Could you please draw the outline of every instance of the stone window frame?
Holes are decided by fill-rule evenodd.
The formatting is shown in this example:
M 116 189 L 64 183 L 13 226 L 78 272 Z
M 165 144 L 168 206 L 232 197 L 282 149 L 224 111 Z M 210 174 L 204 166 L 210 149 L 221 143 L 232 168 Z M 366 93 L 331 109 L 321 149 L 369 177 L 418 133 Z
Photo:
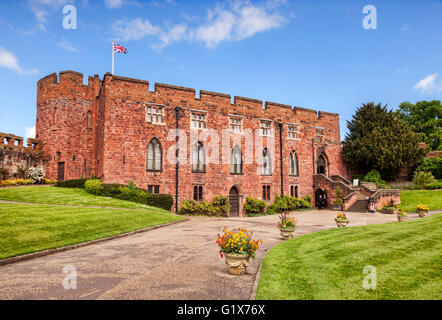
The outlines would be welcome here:
M 148 185 L 147 192 L 150 194 L 159 194 L 160 192 L 160 185 Z
M 263 184 L 262 187 L 262 199 L 265 201 L 271 201 L 271 198 L 270 194 L 271 188 L 269 184 Z
M 207 128 L 207 116 L 208 112 L 204 110 L 191 109 L 190 112 L 190 129 L 192 129 L 203 130 Z
M 90 110 L 88 110 L 86 114 L 86 128 L 88 129 L 92 129 L 92 111 Z
M 158 172 L 162 171 L 162 147 L 160 141 L 155 137 L 150 140 L 150 141 L 147 148 L 147 156 L 146 167 L 146 171 Z M 149 158 L 149 149 L 152 145 L 152 156 L 153 157 Z M 159 156 L 159 167 L 158 169 L 156 165 L 157 163 L 157 156 Z M 159 154 L 158 152 L 157 147 L 158 145 L 159 150 Z M 150 167 L 150 161 L 152 165 Z
M 232 148 L 231 155 L 231 159 L 230 174 L 235 175 L 242 175 L 243 173 L 243 165 L 242 152 L 241 147 L 237 144 Z M 235 157 L 238 153 L 239 151 L 239 158 L 240 162 L 238 163 L 234 162 Z
M 273 171 L 272 164 L 272 159 L 271 154 L 268 148 L 266 147 L 264 147 L 262 152 L 261 155 L 261 175 L 264 176 L 272 176 Z
M 292 176 L 299 177 L 299 159 L 297 154 L 295 150 L 292 150 L 289 155 L 289 175 Z
M 324 140 L 325 134 L 325 128 L 321 127 L 315 127 L 315 143 L 320 144 L 324 144 L 325 138 Z
M 272 123 L 273 121 L 269 119 L 259 119 L 260 123 L 259 128 L 259 132 L 260 136 L 267 137 L 272 137 Z
M 235 134 L 242 134 L 243 132 L 243 118 L 242 116 L 234 115 L 229 115 L 229 132 Z
M 192 173 L 206 173 L 206 159 L 205 148 L 202 142 L 198 141 L 193 145 L 193 146 L 191 150 L 191 163 Z M 196 153 L 196 163 L 194 163 L 195 155 L 195 151 Z
M 194 185 L 193 190 L 193 199 L 198 202 L 203 201 L 203 186 L 201 185 Z
M 299 136 L 298 138 L 299 130 L 299 124 L 293 123 L 287 123 L 287 139 L 292 140 L 300 140 Z
M 164 120 L 165 118 L 165 105 L 149 103 L 144 103 L 146 108 L 145 111 L 145 119 L 146 123 L 153 125 L 166 125 Z M 158 120 L 161 119 L 161 121 Z
M 299 186 L 297 185 L 291 185 L 290 188 L 290 196 L 293 197 L 298 198 L 299 194 Z

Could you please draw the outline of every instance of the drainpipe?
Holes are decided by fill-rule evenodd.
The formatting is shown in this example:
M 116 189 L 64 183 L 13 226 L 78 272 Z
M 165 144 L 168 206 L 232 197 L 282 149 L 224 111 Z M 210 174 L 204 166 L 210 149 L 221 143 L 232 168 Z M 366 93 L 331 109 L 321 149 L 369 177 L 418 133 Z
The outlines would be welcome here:
M 175 196 L 175 213 L 179 212 L 178 211 L 178 194 L 179 186 L 178 188 L 179 182 L 179 165 L 178 161 L 179 157 L 179 150 L 178 146 L 179 136 L 179 115 L 180 107 L 176 107 L 175 109 L 176 115 L 176 163 L 175 174 L 176 172 L 175 191 L 176 195 Z
M 280 165 L 281 183 L 281 196 L 284 196 L 283 177 L 283 147 L 282 136 L 282 132 L 283 124 L 281 123 L 279 123 L 280 139 Z

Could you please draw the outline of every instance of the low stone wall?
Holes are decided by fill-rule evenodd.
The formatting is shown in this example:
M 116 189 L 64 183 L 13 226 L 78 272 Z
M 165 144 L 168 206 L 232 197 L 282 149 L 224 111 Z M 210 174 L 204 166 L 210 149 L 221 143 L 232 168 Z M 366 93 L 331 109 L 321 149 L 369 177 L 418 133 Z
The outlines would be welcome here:
M 5 178 L 7 179 L 16 177 L 20 168 L 27 169 L 34 166 L 45 168 L 46 161 L 37 147 L 38 145 L 38 141 L 31 138 L 28 139 L 28 147 L 23 147 L 23 138 L 15 135 L 2 133 L 0 131 L 0 168 L 7 169 L 8 173 Z M 0 175 L 0 180 L 4 179 L 3 175 Z
M 378 210 L 391 203 L 399 205 L 401 202 L 400 195 L 400 191 L 396 189 L 389 190 L 385 189 L 381 189 L 376 192 L 369 200 L 370 203 L 374 201 L 375 203 L 375 210 Z

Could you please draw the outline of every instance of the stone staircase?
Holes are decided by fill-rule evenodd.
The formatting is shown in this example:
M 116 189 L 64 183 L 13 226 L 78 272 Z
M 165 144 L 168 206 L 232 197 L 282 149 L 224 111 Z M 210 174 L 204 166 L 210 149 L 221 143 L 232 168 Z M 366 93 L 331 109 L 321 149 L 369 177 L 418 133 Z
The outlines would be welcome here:
M 346 210 L 348 212 L 359 212 L 364 213 L 368 211 L 368 200 L 357 200 L 351 207 Z

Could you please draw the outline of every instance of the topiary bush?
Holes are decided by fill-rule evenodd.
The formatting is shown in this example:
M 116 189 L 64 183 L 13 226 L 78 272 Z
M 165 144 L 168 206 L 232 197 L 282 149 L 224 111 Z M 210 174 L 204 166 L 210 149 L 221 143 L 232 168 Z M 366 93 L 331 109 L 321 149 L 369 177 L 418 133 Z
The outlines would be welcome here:
M 90 179 L 85 182 L 85 188 L 86 192 L 96 195 L 101 195 L 103 188 L 103 182 L 99 179 Z
M 56 184 L 57 187 L 72 188 L 84 188 L 87 180 L 88 179 L 82 178 L 78 179 L 76 179 L 60 181 L 57 181 Z
M 435 181 L 434 177 L 431 172 L 417 171 L 415 171 L 413 178 L 413 183 L 416 185 L 422 185 L 424 186 L 429 184 L 433 184 Z
M 246 197 L 246 202 L 243 207 L 244 207 L 245 213 L 248 215 L 260 215 L 264 214 L 266 203 L 265 201 L 257 199 L 250 197 Z

